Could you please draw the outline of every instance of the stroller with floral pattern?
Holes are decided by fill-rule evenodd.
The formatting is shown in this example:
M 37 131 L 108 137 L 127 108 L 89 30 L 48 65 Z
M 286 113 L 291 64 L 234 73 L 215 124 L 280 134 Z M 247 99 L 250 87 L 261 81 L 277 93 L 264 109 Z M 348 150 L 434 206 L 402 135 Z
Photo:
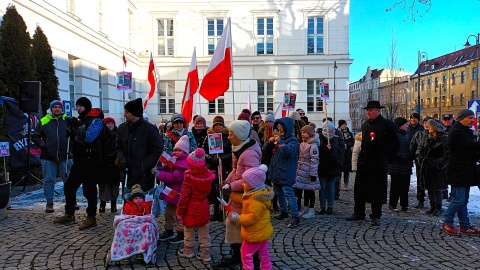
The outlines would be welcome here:
M 154 198 L 158 197 L 156 182 L 154 188 L 144 193 L 146 202 L 151 205 L 150 213 L 142 215 L 130 215 L 124 214 L 125 202 L 132 193 L 136 193 L 134 188 L 131 192 L 127 187 L 127 178 L 126 176 L 123 192 L 124 206 L 120 215 L 115 216 L 113 225 L 115 229 L 114 236 L 111 247 L 108 252 L 105 258 L 105 267 L 127 263 L 131 263 L 134 258 L 140 259 L 139 254 L 145 264 L 156 264 L 156 253 L 158 237 L 158 227 L 155 215 L 151 211 L 154 208 L 155 202 Z

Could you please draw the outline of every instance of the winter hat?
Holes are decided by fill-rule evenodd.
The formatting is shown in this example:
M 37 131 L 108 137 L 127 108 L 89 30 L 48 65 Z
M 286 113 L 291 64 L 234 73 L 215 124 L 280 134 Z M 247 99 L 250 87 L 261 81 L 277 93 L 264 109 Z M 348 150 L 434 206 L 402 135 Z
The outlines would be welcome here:
M 229 129 L 239 140 L 244 141 L 248 138 L 249 138 L 250 132 L 250 124 L 248 121 L 242 120 L 235 120 L 237 121 L 233 121 L 229 126 Z
M 301 120 L 300 115 L 298 112 L 294 111 L 293 111 L 289 113 L 289 117 L 293 119 L 293 120 L 297 120 L 297 121 Z
M 408 122 L 408 120 L 402 117 L 397 117 L 399 118 L 394 119 L 394 122 L 397 128 L 399 128 L 404 125 L 404 124 Z
M 467 117 L 472 116 L 474 116 L 474 112 L 468 109 L 463 109 L 459 110 L 459 111 L 457 115 L 457 121 L 460 121 Z
M 64 106 L 62 101 L 60 100 L 53 100 L 50 104 L 50 108 L 49 106 L 50 110 L 51 110 L 53 106 L 58 105 L 60 105 L 62 107 L 62 111 Z
M 132 186 L 131 192 L 129 198 L 130 202 L 131 201 L 136 197 L 143 197 L 141 198 L 145 199 L 145 195 L 142 190 L 140 185 L 138 184 L 136 184 Z
M 272 114 L 266 114 L 264 117 L 263 121 L 266 122 L 273 122 L 274 124 L 275 120 L 275 116 Z
M 243 120 L 250 121 L 250 111 L 247 109 L 243 109 L 239 116 L 238 116 L 237 120 Z
M 144 120 L 148 120 L 149 119 L 148 115 L 144 112 L 142 115 L 142 116 Z
M 196 150 L 191 153 L 190 154 L 187 158 L 187 162 L 189 166 L 198 167 L 206 166 L 205 165 L 205 152 L 203 148 L 197 148 Z
M 190 144 L 189 139 L 187 135 L 183 135 L 178 141 L 175 145 L 174 148 L 175 149 L 179 149 L 188 154 L 190 151 Z
M 437 132 L 444 132 L 447 130 L 441 122 L 434 119 L 431 119 L 427 121 L 427 126 L 432 128 Z
M 322 122 L 325 122 L 327 120 L 333 123 L 333 119 L 330 117 L 326 118 L 323 118 Z
M 92 105 L 90 100 L 88 98 L 84 97 L 80 97 L 76 102 L 76 106 L 80 105 L 81 106 L 85 107 L 85 111 L 90 111 L 92 109 Z
M 171 118 L 171 122 L 174 123 L 180 121 L 184 123 L 185 123 L 185 119 L 182 114 L 176 113 L 174 113 Z
M 142 117 L 143 115 L 143 109 L 142 100 L 141 98 L 137 98 L 137 99 L 128 102 L 124 105 L 124 109 L 131 113 L 133 115 L 137 117 Z
M 419 120 L 420 119 L 420 115 L 417 113 L 413 113 L 410 115 L 410 119 L 415 118 Z
M 206 128 L 206 122 L 205 118 L 199 115 L 199 117 L 198 115 L 194 122 L 194 124 L 198 124 L 196 123 L 201 122 L 204 124 L 204 128 Z
M 325 121 L 322 126 L 322 133 L 325 137 L 330 136 L 331 139 L 334 135 L 332 134 L 327 134 L 327 124 L 328 126 L 328 132 L 330 133 L 331 130 L 335 130 L 335 125 L 330 121 Z
M 255 116 L 260 116 L 261 118 L 261 116 L 260 112 L 256 111 L 254 112 L 253 112 L 251 116 L 251 119 L 252 121 Z
M 347 123 L 344 119 L 340 119 L 338 122 L 338 127 L 340 127 L 344 124 Z
M 422 122 L 425 123 L 429 120 L 434 118 L 428 116 L 424 118 Z
M 114 126 L 116 124 L 114 118 L 110 117 L 107 117 L 103 119 L 103 123 L 106 124 L 110 122 L 113 122 Z
M 313 137 L 315 133 L 314 127 L 313 127 L 309 125 L 305 125 L 305 126 L 301 128 L 301 132 L 307 132 L 305 133 L 309 134 L 310 137 Z
M 225 127 L 224 118 L 221 116 L 215 116 L 213 120 L 213 126 L 217 125 L 215 124 L 220 124 Z
M 296 110 L 299 114 L 303 114 L 301 113 L 305 114 L 305 111 L 302 109 L 298 109 Z
M 254 189 L 261 188 L 259 187 L 265 186 L 264 185 L 266 178 L 266 172 L 268 171 L 268 167 L 264 164 L 262 164 L 258 167 L 253 167 L 245 171 L 242 175 L 243 181 L 245 181 L 248 185 Z

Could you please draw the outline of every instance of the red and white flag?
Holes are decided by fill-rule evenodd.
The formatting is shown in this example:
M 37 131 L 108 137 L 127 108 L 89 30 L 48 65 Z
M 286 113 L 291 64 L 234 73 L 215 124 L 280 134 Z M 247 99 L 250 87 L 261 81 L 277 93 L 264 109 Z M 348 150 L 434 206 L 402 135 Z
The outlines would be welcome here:
M 474 100 L 469 108 L 469 110 L 470 110 L 474 113 L 475 117 L 473 126 L 474 130 L 477 130 L 477 116 L 478 108 L 480 105 L 480 104 L 478 104 L 476 100 Z
M 167 153 L 164 151 L 160 157 L 159 159 L 162 164 L 166 165 L 171 168 L 173 167 L 176 161 L 176 158 L 171 156 Z
M 164 194 L 173 199 L 177 196 L 178 192 L 177 191 L 172 189 L 167 186 L 166 185 L 162 192 Z
M 127 63 L 127 62 L 124 52 L 123 53 L 122 59 L 124 63 L 124 67 L 126 67 Z
M 157 73 L 157 69 L 153 59 L 153 54 L 151 53 L 148 72 L 148 79 L 150 86 L 150 90 L 147 96 L 144 100 L 143 108 L 145 112 L 145 110 L 148 102 L 153 96 L 154 95 L 159 77 Z
M 196 54 L 196 47 L 194 49 L 191 62 L 189 70 L 185 87 L 184 95 L 182 101 L 182 107 L 181 112 L 185 119 L 185 124 L 189 124 L 192 118 L 193 111 L 193 107 L 195 102 L 194 100 L 194 96 L 199 86 L 199 82 L 197 65 Z
M 232 46 L 230 17 L 229 18 L 214 52 L 213 56 L 206 73 L 202 81 L 199 92 L 206 100 L 213 101 L 229 89 L 229 79 L 232 75 L 232 56 L 231 52 Z
M 231 206 L 226 202 L 222 199 L 218 197 L 217 198 L 217 199 L 222 205 L 225 209 L 225 210 L 229 212 L 232 211 Z

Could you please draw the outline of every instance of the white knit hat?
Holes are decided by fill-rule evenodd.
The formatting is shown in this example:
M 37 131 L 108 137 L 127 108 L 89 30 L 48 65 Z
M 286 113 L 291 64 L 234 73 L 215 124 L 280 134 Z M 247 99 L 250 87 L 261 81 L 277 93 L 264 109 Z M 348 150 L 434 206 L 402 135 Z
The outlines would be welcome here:
M 189 139 L 187 135 L 183 135 L 175 145 L 174 149 L 179 149 L 188 154 L 190 153 L 190 144 Z
M 242 120 L 235 120 L 229 125 L 229 129 L 239 140 L 243 141 L 247 140 L 248 137 L 249 139 L 250 129 L 250 124 L 248 121 Z

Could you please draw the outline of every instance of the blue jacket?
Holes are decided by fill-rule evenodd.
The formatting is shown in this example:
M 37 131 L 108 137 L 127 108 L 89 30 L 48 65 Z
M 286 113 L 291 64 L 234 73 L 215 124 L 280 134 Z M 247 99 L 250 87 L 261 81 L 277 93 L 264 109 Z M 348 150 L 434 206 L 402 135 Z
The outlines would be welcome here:
M 285 132 L 276 143 L 268 142 L 268 144 L 275 144 L 269 170 L 268 171 L 268 176 L 272 183 L 279 185 L 288 185 L 293 186 L 296 178 L 296 171 L 298 164 L 298 158 L 299 145 L 297 139 L 293 133 L 294 125 L 293 119 L 286 117 L 275 120 L 274 128 L 275 130 L 280 123 L 284 128 Z

